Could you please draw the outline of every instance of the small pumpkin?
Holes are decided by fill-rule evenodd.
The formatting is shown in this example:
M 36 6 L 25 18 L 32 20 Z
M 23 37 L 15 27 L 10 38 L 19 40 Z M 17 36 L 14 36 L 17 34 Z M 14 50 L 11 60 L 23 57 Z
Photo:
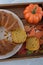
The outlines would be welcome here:
M 31 4 L 29 5 L 25 8 L 25 9 L 23 13 L 24 13 L 24 16 L 26 20 L 30 23 L 34 23 L 35 24 L 39 22 L 42 18 L 43 14 L 42 15 L 43 12 L 41 7 L 37 4 Z

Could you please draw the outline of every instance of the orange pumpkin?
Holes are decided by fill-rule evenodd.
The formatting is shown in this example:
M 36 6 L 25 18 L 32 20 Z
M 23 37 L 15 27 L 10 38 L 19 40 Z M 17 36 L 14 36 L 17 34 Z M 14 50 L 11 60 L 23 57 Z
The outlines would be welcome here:
M 42 16 L 43 11 L 42 13 L 42 9 L 39 5 L 38 7 L 38 4 L 30 4 L 30 5 L 26 7 L 23 13 L 24 13 L 24 16 L 26 20 L 30 23 L 34 23 L 35 24 L 39 22 L 42 18 L 43 14 Z

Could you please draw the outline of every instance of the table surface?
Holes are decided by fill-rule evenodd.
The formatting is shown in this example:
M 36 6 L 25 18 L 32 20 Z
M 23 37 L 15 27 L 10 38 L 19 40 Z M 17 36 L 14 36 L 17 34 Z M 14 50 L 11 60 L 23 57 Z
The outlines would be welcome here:
M 30 59 L 20 60 L 16 60 L 4 62 L 0 62 L 0 65 L 43 65 L 43 58 L 36 58 L 34 59 Z
M 16 3 L 20 3 L 18 2 L 23 3 L 24 3 L 28 2 L 26 3 L 31 2 L 43 2 L 43 0 L 13 0 L 13 4 L 15 2 Z
M 0 0 L 0 4 L 4 4 L 13 3 L 23 3 L 34 2 L 43 2 L 43 0 Z

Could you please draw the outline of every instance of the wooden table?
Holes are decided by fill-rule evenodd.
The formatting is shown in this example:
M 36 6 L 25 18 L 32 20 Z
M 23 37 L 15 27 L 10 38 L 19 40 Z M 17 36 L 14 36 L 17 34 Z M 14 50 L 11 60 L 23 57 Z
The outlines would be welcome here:
M 6 9 L 11 11 L 18 15 L 19 17 L 22 21 L 24 25 L 28 25 L 28 24 L 24 18 L 23 13 L 24 8 L 29 4 L 25 4 L 23 5 L 17 5 L 5 6 L 0 6 L 0 9 Z M 43 57 L 43 54 L 36 54 L 32 55 L 27 56 L 29 55 L 26 56 L 22 56 L 20 57 L 17 55 L 15 55 L 9 58 L 4 60 L 0 60 L 1 61 L 5 61 L 15 59 L 16 60 L 17 59 L 21 59 L 32 58 L 39 57 Z M 41 5 L 39 2 L 39 5 L 43 8 L 42 2 Z M 41 24 L 43 24 L 43 20 L 42 19 L 42 23 L 38 23 Z

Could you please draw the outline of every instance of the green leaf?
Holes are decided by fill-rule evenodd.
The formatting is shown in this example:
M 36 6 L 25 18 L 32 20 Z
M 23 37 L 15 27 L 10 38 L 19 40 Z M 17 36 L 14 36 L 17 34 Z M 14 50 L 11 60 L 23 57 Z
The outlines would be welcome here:
M 27 55 L 29 55 L 33 53 L 33 51 L 28 50 L 27 53 Z
M 43 50 L 38 51 L 41 53 L 43 53 Z

